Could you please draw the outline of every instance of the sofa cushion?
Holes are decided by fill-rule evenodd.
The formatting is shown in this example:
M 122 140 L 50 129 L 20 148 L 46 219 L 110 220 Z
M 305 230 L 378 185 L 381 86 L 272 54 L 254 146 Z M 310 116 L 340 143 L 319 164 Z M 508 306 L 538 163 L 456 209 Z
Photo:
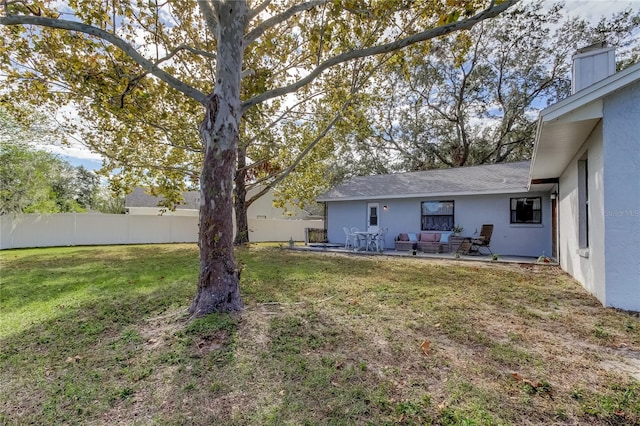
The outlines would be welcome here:
M 440 233 L 427 233 L 424 232 L 420 233 L 420 241 L 425 242 L 439 242 L 440 238 Z
M 409 241 L 409 235 L 406 233 L 400 233 L 398 237 L 398 241 Z

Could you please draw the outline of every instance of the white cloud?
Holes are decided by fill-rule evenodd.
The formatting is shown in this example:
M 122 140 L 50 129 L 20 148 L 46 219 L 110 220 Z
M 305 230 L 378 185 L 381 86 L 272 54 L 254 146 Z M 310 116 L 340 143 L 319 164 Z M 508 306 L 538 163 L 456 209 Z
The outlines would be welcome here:
M 101 155 L 93 152 L 88 149 L 84 146 L 73 142 L 70 146 L 54 145 L 49 145 L 45 147 L 46 151 L 62 156 L 85 160 L 102 161 Z

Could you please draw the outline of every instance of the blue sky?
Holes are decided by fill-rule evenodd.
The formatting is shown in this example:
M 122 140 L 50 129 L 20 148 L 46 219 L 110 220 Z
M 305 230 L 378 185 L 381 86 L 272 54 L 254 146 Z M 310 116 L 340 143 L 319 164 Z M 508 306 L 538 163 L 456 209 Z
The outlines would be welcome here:
M 95 170 L 101 168 L 101 161 L 99 160 L 75 157 L 76 156 L 60 155 L 63 159 L 75 167 L 83 166 L 85 168 L 91 170 Z

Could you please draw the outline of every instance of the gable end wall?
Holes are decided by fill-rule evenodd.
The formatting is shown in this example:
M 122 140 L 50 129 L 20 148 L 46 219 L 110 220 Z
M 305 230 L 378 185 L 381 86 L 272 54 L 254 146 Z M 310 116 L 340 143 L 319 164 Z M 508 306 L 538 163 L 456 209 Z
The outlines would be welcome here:
M 640 80 L 633 85 L 611 95 L 604 100 L 604 121 L 603 128 L 604 150 L 604 224 L 606 239 L 605 255 L 606 263 L 606 305 L 628 310 L 640 311 Z

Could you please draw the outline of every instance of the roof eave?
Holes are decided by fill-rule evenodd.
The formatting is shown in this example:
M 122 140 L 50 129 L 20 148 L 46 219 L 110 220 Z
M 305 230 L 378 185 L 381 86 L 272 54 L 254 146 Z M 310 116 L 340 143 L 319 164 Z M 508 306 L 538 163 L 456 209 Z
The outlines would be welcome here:
M 528 188 L 524 186 L 522 187 L 518 187 L 495 189 L 479 191 L 442 192 L 436 193 L 424 193 L 402 194 L 381 194 L 373 196 L 330 197 L 321 197 L 316 200 L 319 202 L 331 202 L 354 201 L 379 200 L 405 199 L 412 198 L 434 198 L 467 196 L 490 195 L 517 194 L 528 192 Z
M 625 87 L 640 78 L 640 63 L 604 79 L 547 108 L 540 112 L 537 127 L 532 159 L 529 174 L 529 188 L 531 180 L 541 178 L 552 178 L 559 177 L 573 156 L 571 152 L 578 151 L 603 116 L 603 98 L 608 95 Z M 559 133 L 571 133 L 562 140 L 555 136 Z M 570 131 L 577 129 L 581 131 Z

